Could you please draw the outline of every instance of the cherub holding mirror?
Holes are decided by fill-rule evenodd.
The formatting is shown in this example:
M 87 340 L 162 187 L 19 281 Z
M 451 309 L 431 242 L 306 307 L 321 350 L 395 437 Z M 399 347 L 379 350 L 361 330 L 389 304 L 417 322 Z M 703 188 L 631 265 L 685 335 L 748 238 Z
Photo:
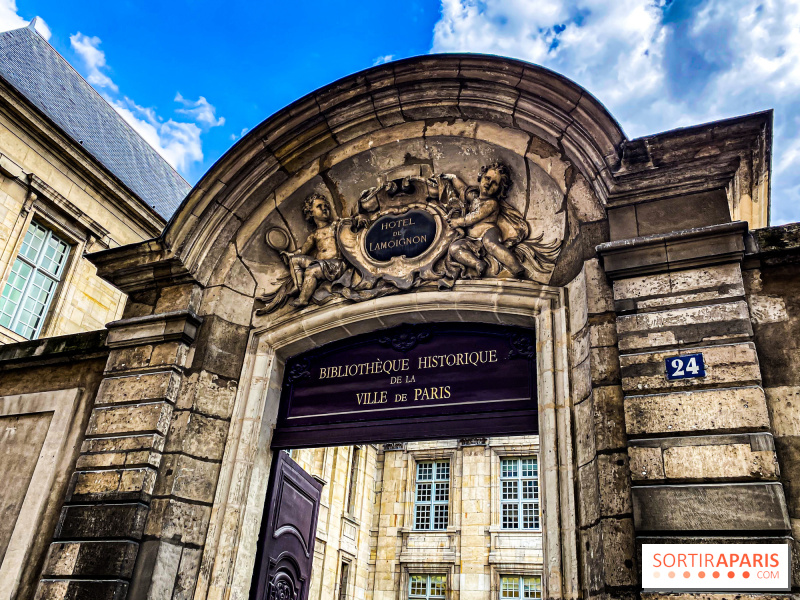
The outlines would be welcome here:
M 258 311 L 259 314 L 266 314 L 283 305 L 288 297 L 297 293 L 298 297 L 289 303 L 295 307 L 307 306 L 320 283 L 337 281 L 345 272 L 348 267 L 341 255 L 336 239 L 337 220 L 333 219 L 333 214 L 329 201 L 322 194 L 314 193 L 306 198 L 303 205 L 303 215 L 306 220 L 314 225 L 315 229 L 308 237 L 300 249 L 294 253 L 281 251 L 281 255 L 289 265 L 289 276 L 275 293 L 266 295 L 261 298 L 268 305 Z

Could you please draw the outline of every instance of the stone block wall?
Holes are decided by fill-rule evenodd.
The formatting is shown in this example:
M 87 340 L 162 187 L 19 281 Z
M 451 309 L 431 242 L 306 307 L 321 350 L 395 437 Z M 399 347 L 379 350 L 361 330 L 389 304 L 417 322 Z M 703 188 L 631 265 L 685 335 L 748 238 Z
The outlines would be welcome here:
M 72 336 L 46 339 L 0 347 L 0 461 L 2 465 L 3 485 L 0 495 L 3 519 L 0 525 L 0 598 L 26 600 L 34 598 L 48 548 L 59 525 L 60 509 L 70 486 L 72 476 L 108 355 L 105 345 L 106 333 L 101 331 Z M 75 555 L 64 559 L 96 565 L 105 561 L 105 555 Z
M 188 349 L 202 320 L 194 314 L 200 297 L 192 286 L 163 290 L 150 310 L 165 308 L 164 312 L 135 316 L 110 324 L 107 342 L 110 350 L 71 481 L 42 574 L 36 598 L 161 598 L 167 589 L 178 597 L 189 597 L 193 591 L 227 429 L 219 394 L 207 393 L 199 406 L 185 384 Z M 179 303 L 184 310 L 169 310 Z M 136 309 L 146 312 L 138 302 Z
M 370 561 L 370 533 L 375 505 L 375 493 L 377 469 L 376 462 L 378 451 L 374 445 L 363 445 L 357 454 L 357 464 L 351 472 L 354 447 L 336 447 L 296 450 L 291 452 L 292 457 L 308 472 L 325 482 L 317 527 L 315 552 L 309 600 L 324 600 L 328 598 L 339 598 L 341 592 L 349 600 L 363 600 L 372 595 L 368 588 L 373 576 L 374 561 Z M 340 591 L 342 562 L 348 563 L 347 589 Z M 356 481 L 350 512 L 346 510 L 353 472 Z
M 785 542 L 790 526 L 762 377 L 763 364 L 759 362 L 760 345 L 754 337 L 741 267 L 746 226 L 735 223 L 609 243 L 599 247 L 608 274 L 613 281 L 614 306 L 616 311 L 621 382 L 632 488 L 632 508 L 637 542 L 701 541 L 713 536 L 716 540 Z M 665 358 L 702 352 L 706 370 L 706 377 L 667 380 Z
M 800 226 L 786 225 L 752 232 L 743 274 L 745 290 L 758 358 L 760 363 L 771 429 L 780 469 L 776 475 L 783 484 L 794 546 L 793 577 L 795 586 L 800 587 L 800 481 L 800 277 L 797 272 L 800 261 Z
M 626 597 L 632 595 L 638 582 L 638 569 L 634 544 L 634 528 L 632 514 L 631 481 L 627 444 L 617 331 L 617 321 L 611 288 L 597 258 L 587 260 L 578 276 L 567 287 L 569 294 L 571 350 L 571 395 L 573 406 L 575 437 L 575 458 L 577 466 L 577 518 L 579 530 L 579 558 L 581 563 L 583 597 Z

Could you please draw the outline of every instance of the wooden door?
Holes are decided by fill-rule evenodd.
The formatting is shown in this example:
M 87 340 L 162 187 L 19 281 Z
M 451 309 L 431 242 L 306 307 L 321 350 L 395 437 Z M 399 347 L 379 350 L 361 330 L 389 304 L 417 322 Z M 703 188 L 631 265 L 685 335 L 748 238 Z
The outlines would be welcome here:
M 251 600 L 307 600 L 309 592 L 317 522 L 322 484 L 307 473 L 283 451 L 274 452 L 273 461 L 259 540 L 254 577 L 250 596 Z

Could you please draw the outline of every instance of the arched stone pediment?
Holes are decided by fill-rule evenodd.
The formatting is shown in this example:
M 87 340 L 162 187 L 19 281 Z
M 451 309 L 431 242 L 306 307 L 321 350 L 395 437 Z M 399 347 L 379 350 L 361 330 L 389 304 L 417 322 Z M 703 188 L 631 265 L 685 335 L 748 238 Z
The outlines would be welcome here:
M 303 217 L 303 201 L 314 192 L 329 199 L 334 219 L 358 214 L 362 191 L 415 177 L 418 187 L 431 178 L 454 176 L 472 191 L 460 192 L 462 218 L 471 210 L 480 168 L 498 161 L 508 168 L 512 182 L 502 210 L 517 216 L 517 232 L 507 223 L 496 243 L 510 247 L 524 264 L 524 247 L 540 246 L 529 252 L 525 271 L 493 259 L 482 243 L 482 228 L 461 227 L 460 236 L 474 238 L 472 254 L 485 259 L 487 276 L 520 277 L 547 284 L 558 271 L 557 260 L 583 223 L 603 219 L 608 174 L 624 136 L 615 121 L 591 95 L 573 83 L 548 70 L 514 60 L 488 56 L 446 55 L 417 58 L 377 67 L 343 79 L 297 101 L 259 125 L 220 159 L 188 196 L 151 253 L 153 259 L 173 264 L 169 275 L 174 278 L 179 270 L 204 285 L 220 284 L 242 272 L 237 292 L 258 296 L 275 292 L 288 272 L 286 261 L 264 239 L 270 229 L 274 240 L 286 240 L 286 251 L 299 251 L 314 229 Z M 446 199 L 440 194 L 439 229 L 448 229 Z M 435 271 L 441 274 L 448 251 L 438 254 Z M 432 201 L 436 189 L 416 192 Z M 462 263 L 465 278 L 479 275 Z M 545 267 L 537 270 L 529 267 L 544 257 Z M 117 271 L 114 282 L 125 287 L 124 276 Z M 363 278 L 356 264 L 356 280 Z

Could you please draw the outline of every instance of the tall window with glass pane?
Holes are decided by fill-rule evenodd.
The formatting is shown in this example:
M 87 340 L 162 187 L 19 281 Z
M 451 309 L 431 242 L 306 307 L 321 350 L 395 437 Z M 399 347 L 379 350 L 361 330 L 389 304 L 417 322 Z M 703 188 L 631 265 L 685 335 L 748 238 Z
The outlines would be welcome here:
M 537 457 L 527 457 L 523 458 L 501 458 L 501 505 L 502 529 L 515 529 L 536 530 L 540 529 L 538 474 Z
M 19 253 L 13 265 L 7 282 L 0 297 L 0 325 L 12 330 L 28 339 L 32 339 L 39 335 L 46 315 L 65 267 L 69 253 L 70 246 L 48 229 L 33 220 L 26 233 Z
M 542 599 L 541 576 L 501 576 L 500 599 Z
M 446 575 L 433 575 L 411 574 L 409 578 L 409 599 L 440 599 L 445 598 L 446 586 Z
M 448 461 L 417 462 L 415 501 L 415 518 L 414 529 L 419 530 L 446 530 L 448 526 L 449 510 L 449 503 L 450 465 Z

